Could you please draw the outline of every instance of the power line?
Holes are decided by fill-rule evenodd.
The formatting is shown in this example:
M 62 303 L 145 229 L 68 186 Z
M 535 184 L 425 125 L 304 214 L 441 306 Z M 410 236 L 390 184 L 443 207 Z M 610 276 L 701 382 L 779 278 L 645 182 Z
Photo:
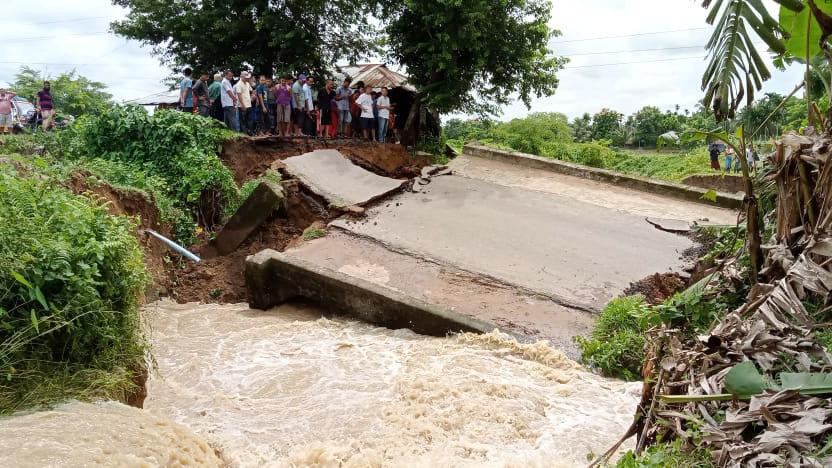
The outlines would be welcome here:
M 609 36 L 595 37 L 591 38 L 575 39 L 559 41 L 550 42 L 550 44 L 557 44 L 599 40 L 610 39 L 633 37 L 651 35 L 655 35 L 699 30 L 705 30 L 710 28 L 704 27 L 698 27 L 696 28 L 691 28 L 672 30 L 652 32 L 638 33 L 622 35 Z
M 675 61 L 697 59 L 702 60 L 707 57 L 699 56 L 694 56 L 690 57 L 674 58 L 665 59 L 645 60 L 641 61 L 621 62 L 614 63 L 594 64 L 590 65 L 568 66 L 563 67 L 566 69 L 589 68 L 622 65 L 636 64 L 647 63 L 662 62 Z
M 99 32 L 77 33 L 59 35 L 47 36 L 41 36 L 20 38 L 10 39 L 0 39 L 0 43 L 5 44 L 11 43 L 15 43 L 39 40 L 50 39 L 56 39 L 65 37 L 78 36 L 90 36 L 94 35 L 111 34 L 107 31 L 101 31 Z
M 623 53 L 631 53 L 653 51 L 679 50 L 682 49 L 692 49 L 699 48 L 703 49 L 706 47 L 703 45 L 697 45 L 695 46 L 683 46 L 677 47 L 655 48 L 646 49 L 624 50 L 613 51 L 597 52 L 576 53 L 568 54 L 570 53 L 563 54 L 568 57 L 576 56 L 597 55 L 601 55 Z
M 53 24 L 74 22 L 78 22 L 99 19 L 113 19 L 118 17 L 112 16 L 95 16 L 91 17 L 82 17 L 78 18 L 61 20 L 48 21 L 34 22 L 28 24 L 42 25 L 43 24 Z

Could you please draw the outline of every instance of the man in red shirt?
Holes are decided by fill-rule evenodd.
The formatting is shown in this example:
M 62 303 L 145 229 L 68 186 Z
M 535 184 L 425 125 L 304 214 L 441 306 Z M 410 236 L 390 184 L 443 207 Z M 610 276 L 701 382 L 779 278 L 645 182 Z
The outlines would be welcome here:
M 54 117 L 54 111 L 52 97 L 50 91 L 50 81 L 43 81 L 43 89 L 37 93 L 37 101 L 36 105 L 38 112 L 40 112 L 42 120 L 42 127 L 44 131 L 48 130 L 52 126 L 52 122 Z

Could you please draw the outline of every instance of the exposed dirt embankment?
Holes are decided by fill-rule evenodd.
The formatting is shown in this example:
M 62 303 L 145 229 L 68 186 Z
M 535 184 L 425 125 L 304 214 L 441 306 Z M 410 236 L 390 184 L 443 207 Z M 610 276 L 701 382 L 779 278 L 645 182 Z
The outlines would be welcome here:
M 358 165 L 377 174 L 392 177 L 411 177 L 417 175 L 422 167 L 431 164 L 427 156 L 411 155 L 402 145 L 392 144 L 376 144 L 358 140 L 323 140 L 306 138 L 242 137 L 224 143 L 220 157 L 223 162 L 233 173 L 236 182 L 240 184 L 263 175 L 276 161 L 299 155 L 319 149 L 336 149 Z
M 77 171 L 72 173 L 66 183 L 69 189 L 75 193 L 97 198 L 106 204 L 107 210 L 113 215 L 137 217 L 140 228 L 136 235 L 146 254 L 145 260 L 153 279 L 153 283 L 148 292 L 149 300 L 169 294 L 170 282 L 164 258 L 169 253 L 165 246 L 140 232 L 145 229 L 152 229 L 167 237 L 171 236 L 170 227 L 162 223 L 159 211 L 154 201 L 149 195 L 142 192 L 115 188 L 104 182 L 93 178 L 89 172 L 83 171 Z

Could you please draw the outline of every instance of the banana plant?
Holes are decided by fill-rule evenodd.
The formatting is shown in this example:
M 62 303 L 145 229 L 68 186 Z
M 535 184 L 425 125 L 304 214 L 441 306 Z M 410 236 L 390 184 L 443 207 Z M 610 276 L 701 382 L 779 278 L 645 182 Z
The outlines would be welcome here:
M 771 74 L 754 43 L 754 35 L 762 39 L 771 51 L 782 56 L 786 51 L 784 40 L 788 33 L 781 24 L 767 10 L 762 0 L 702 0 L 702 7 L 710 10 L 706 20 L 708 24 L 714 25 L 714 30 L 706 46 L 709 58 L 702 80 L 702 89 L 705 93 L 704 104 L 708 107 L 712 108 L 718 121 L 733 118 L 744 97 L 749 104 L 753 101 L 755 92 L 760 90 L 763 82 L 770 78 Z M 798 12 L 806 8 L 801 0 L 774 0 L 786 9 Z

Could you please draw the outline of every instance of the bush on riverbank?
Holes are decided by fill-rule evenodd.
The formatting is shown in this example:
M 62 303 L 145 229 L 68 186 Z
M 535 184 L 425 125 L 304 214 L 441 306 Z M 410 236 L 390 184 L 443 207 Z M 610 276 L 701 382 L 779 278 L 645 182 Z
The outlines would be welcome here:
M 149 278 L 135 234 L 136 225 L 130 218 L 111 216 L 101 204 L 60 187 L 55 179 L 42 173 L 28 174 L 18 173 L 10 163 L 0 166 L 0 273 L 0 414 L 24 407 L 60 399 L 99 396 L 122 398 L 135 387 L 134 376 L 144 368 L 144 346 L 140 334 L 138 310 L 142 292 Z
M 614 299 L 602 310 L 590 338 L 576 337 L 575 340 L 582 352 L 581 359 L 583 363 L 599 370 L 603 375 L 628 380 L 640 380 L 645 342 L 645 325 L 642 318 L 649 310 L 643 296 L 628 296 Z
M 62 157 L 76 161 L 79 165 L 92 167 L 93 171 L 115 186 L 125 186 L 150 192 L 156 199 L 163 217 L 173 224 L 177 239 L 186 245 L 192 242 L 196 221 L 208 228 L 221 224 L 228 208 L 238 202 L 239 192 L 230 170 L 224 166 L 218 156 L 220 142 L 230 135 L 218 121 L 186 113 L 162 110 L 150 115 L 141 108 L 133 106 L 115 106 L 109 111 L 101 116 L 84 115 L 70 128 L 59 134 L 57 149 Z

